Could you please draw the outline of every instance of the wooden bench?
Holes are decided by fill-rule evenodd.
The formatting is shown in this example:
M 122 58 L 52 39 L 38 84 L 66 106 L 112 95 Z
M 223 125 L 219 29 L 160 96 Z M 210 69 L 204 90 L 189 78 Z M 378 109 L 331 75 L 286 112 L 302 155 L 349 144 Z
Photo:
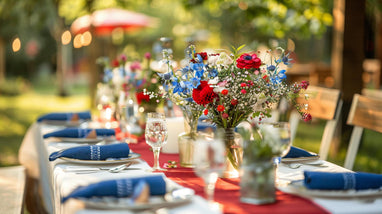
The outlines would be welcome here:
M 0 168 L 0 214 L 18 214 L 23 213 L 24 208 L 25 188 L 26 181 L 25 168 L 22 166 L 14 166 L 10 167 L 4 167 Z

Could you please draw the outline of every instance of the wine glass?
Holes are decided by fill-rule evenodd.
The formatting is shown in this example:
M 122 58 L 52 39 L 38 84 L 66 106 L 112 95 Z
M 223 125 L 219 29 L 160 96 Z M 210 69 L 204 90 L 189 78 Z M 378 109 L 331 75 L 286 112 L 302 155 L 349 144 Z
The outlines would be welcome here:
M 152 167 L 152 171 L 166 171 L 166 169 L 161 168 L 159 164 L 159 156 L 161 147 L 165 144 L 166 144 L 168 135 L 167 126 L 164 114 L 160 113 L 150 112 L 151 113 L 147 113 L 147 119 L 146 124 L 145 135 L 146 143 L 152 147 L 154 155 L 154 166 Z
M 211 137 L 205 135 L 201 135 L 195 143 L 194 148 L 194 170 L 197 175 L 203 179 L 205 184 L 204 189 L 206 197 L 210 204 L 215 207 L 216 204 L 213 199 L 214 197 L 215 186 L 218 176 L 222 174 L 225 166 L 226 154 L 224 142 L 220 139 L 215 139 Z

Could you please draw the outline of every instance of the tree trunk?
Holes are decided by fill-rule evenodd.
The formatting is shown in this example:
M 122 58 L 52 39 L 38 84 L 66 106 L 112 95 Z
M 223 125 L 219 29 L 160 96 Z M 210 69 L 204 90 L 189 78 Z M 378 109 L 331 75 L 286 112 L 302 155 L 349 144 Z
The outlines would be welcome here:
M 382 17 L 381 11 L 378 10 L 380 9 L 375 9 L 375 17 L 376 23 L 375 28 L 376 26 L 375 35 L 375 47 L 376 51 L 375 54 L 376 59 L 379 59 L 381 65 L 382 65 Z M 379 82 L 381 85 L 382 81 L 382 66 L 381 67 L 380 65 L 379 76 Z M 380 85 L 379 84 L 377 89 L 381 89 Z
M 4 81 L 5 81 L 5 61 L 6 63 L 5 54 L 5 44 L 2 38 L 0 36 L 0 83 Z
M 334 18 L 333 35 L 332 58 L 331 66 L 335 81 L 335 88 L 342 90 L 342 98 L 344 102 L 340 125 L 339 138 L 336 139 L 334 153 L 337 153 L 341 142 L 346 146 L 350 138 L 351 127 L 347 126 L 346 122 L 354 93 L 360 93 L 363 87 L 362 76 L 363 69 L 362 64 L 365 58 L 364 52 L 365 4 L 365 0 L 335 0 L 333 12 Z

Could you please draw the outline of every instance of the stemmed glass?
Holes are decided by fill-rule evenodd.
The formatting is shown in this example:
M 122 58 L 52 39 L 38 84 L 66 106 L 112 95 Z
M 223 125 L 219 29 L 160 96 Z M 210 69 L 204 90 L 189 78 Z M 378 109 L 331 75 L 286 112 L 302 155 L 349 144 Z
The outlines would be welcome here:
M 222 174 L 224 169 L 226 156 L 225 153 L 225 147 L 223 141 L 219 139 L 214 139 L 204 135 L 203 135 L 196 140 L 194 147 L 194 170 L 196 174 L 204 180 L 205 185 L 204 189 L 207 199 L 212 206 L 215 206 L 214 197 L 215 186 L 218 176 Z
M 165 144 L 166 144 L 168 135 L 167 126 L 164 114 L 160 113 L 150 112 L 151 113 L 147 113 L 147 119 L 146 124 L 145 135 L 146 143 L 152 147 L 154 155 L 154 166 L 152 167 L 152 171 L 166 171 L 166 169 L 161 168 L 159 164 L 159 156 L 161 147 Z

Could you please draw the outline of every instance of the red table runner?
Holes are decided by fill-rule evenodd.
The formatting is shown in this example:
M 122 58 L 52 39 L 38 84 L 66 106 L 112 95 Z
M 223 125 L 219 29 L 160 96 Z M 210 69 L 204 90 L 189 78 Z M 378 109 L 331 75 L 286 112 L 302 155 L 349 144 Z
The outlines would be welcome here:
M 279 213 L 305 213 L 314 214 L 329 213 L 325 210 L 312 202 L 313 201 L 279 191 L 277 191 L 276 196 L 277 201 L 273 204 L 261 205 L 253 205 L 240 202 L 240 193 L 239 178 L 231 179 L 219 178 L 216 185 L 215 194 L 215 201 L 223 205 L 223 209 L 224 213 L 270 213 L 274 214 Z M 204 183 L 202 179 L 197 176 L 191 168 L 185 168 L 178 165 L 177 168 L 169 168 L 165 175 L 182 186 L 194 189 L 197 195 L 204 197 Z M 141 154 L 143 159 L 151 166 L 153 165 L 153 154 L 148 145 L 140 140 L 140 143 L 134 144 L 129 144 L 131 149 L 135 152 Z M 173 161 L 179 162 L 179 154 L 169 154 L 161 153 L 159 159 L 161 167 L 170 160 Z

